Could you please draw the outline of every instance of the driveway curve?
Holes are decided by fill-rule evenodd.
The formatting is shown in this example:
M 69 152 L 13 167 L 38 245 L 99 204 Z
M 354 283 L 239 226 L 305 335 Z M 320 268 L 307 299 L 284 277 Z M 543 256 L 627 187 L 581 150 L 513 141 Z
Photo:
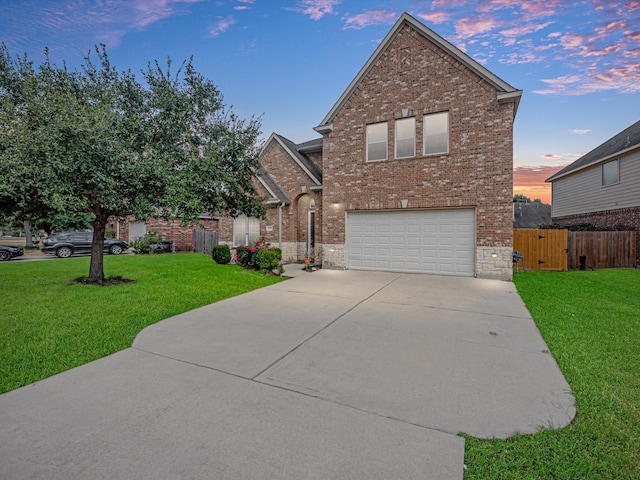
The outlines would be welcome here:
M 575 414 L 575 402 L 568 386 L 512 283 L 468 278 L 369 272 L 320 270 L 309 274 L 289 265 L 291 280 L 188 312 L 150 326 L 138 335 L 132 348 L 0 397 L 0 478 L 397 478 L 462 479 L 465 444 L 460 431 L 481 438 L 498 438 L 568 425 Z

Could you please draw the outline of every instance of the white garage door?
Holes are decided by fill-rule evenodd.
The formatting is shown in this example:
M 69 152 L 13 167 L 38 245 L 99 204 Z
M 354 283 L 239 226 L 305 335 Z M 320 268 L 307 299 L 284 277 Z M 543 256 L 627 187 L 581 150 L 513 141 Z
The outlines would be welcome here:
M 433 210 L 351 213 L 347 213 L 347 266 L 353 269 L 442 274 L 466 276 L 473 276 L 475 272 L 475 213 L 473 209 L 444 209 Z

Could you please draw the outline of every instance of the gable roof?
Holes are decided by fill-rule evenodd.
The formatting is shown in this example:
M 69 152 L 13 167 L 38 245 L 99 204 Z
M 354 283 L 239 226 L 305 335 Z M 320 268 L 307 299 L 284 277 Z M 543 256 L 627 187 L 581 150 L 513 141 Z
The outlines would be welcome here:
M 298 152 L 304 153 L 321 152 L 322 150 L 324 138 L 320 137 L 315 139 L 305 142 L 297 144 Z
M 276 133 L 272 133 L 261 151 L 265 153 L 267 149 L 272 142 L 278 143 L 284 150 L 302 169 L 316 186 L 322 187 L 322 170 L 311 159 L 301 152 L 299 144 L 298 146 L 290 140 Z M 313 140 L 310 142 L 306 142 L 301 145 L 306 145 L 318 140 Z M 313 144 L 313 149 L 317 149 L 317 145 Z
M 569 165 L 565 167 L 547 179 L 546 182 L 552 182 L 560 178 L 593 165 L 604 162 L 624 153 L 640 146 L 640 121 L 638 121 Z
M 442 37 L 407 13 L 403 13 L 347 88 L 319 125 L 313 128 L 318 132 L 324 134 L 332 131 L 332 124 L 336 115 L 364 78 L 391 43 L 404 25 L 409 25 L 426 38 L 452 56 L 495 88 L 499 102 L 515 102 L 514 117 L 523 91 L 516 89 L 501 79 Z
M 513 202 L 513 228 L 536 228 L 537 226 L 551 223 L 551 205 L 538 202 L 527 203 L 521 202 Z
M 263 167 L 259 167 L 259 170 L 256 172 L 256 176 L 259 181 L 265 188 L 271 196 L 267 201 L 267 203 L 281 203 L 290 204 L 291 202 L 290 198 L 287 196 L 281 188 L 275 181 L 266 171 Z

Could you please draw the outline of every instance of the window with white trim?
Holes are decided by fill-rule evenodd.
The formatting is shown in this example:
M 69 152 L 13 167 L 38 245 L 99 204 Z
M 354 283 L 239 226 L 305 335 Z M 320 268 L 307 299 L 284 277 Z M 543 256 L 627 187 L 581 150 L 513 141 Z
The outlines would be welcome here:
M 444 154 L 449 152 L 449 112 L 442 112 L 438 113 L 425 115 L 423 118 L 423 155 Z
M 366 130 L 366 159 L 368 162 L 373 161 L 387 160 L 388 144 L 388 126 L 387 122 L 382 122 L 380 123 L 367 125 Z
M 415 118 L 403 118 L 395 121 L 395 158 L 404 158 L 415 157 L 415 135 L 416 130 L 415 123 Z
M 611 185 L 619 183 L 619 162 L 617 159 L 606 163 L 602 164 L 602 185 L 605 186 Z
M 234 219 L 233 230 L 233 242 L 234 246 L 247 245 L 253 244 L 260 239 L 260 222 L 258 218 L 252 217 L 248 217 L 242 214 Z

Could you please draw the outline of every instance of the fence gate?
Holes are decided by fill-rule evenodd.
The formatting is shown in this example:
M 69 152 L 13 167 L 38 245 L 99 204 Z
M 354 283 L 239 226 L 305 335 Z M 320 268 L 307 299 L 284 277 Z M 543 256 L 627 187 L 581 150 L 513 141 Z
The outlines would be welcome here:
M 206 254 L 211 255 L 213 246 L 218 245 L 218 231 L 208 231 L 201 229 L 195 229 L 193 237 L 194 250 L 197 252 Z
M 564 229 L 553 230 L 551 229 L 514 229 L 514 236 L 513 249 L 519 251 L 524 257 L 520 264 L 527 270 L 547 270 L 564 271 L 568 270 L 568 230 Z

